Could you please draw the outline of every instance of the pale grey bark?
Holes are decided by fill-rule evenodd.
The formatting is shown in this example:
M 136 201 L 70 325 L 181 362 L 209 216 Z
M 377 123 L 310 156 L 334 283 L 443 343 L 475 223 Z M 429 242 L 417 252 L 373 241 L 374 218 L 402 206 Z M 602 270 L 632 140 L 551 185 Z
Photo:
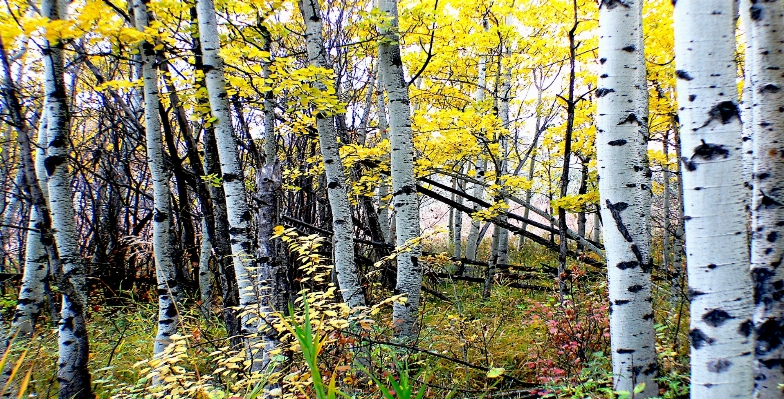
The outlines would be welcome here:
M 213 0 L 197 0 L 197 10 L 200 42 L 202 47 L 205 77 L 217 145 L 227 209 L 232 256 L 235 274 L 237 281 L 242 318 L 241 330 L 249 359 L 251 359 L 251 370 L 262 370 L 264 354 L 258 352 L 265 346 L 259 333 L 259 325 L 268 315 L 260 305 L 259 294 L 256 283 L 257 273 L 252 270 L 254 263 L 249 227 L 249 223 L 252 217 L 248 206 L 243 173 L 240 167 L 236 139 L 233 130 L 225 80 L 223 60 L 219 54 L 220 45 L 215 8 Z
M 628 0 L 624 1 L 603 1 L 600 7 L 599 36 L 600 77 L 597 90 L 597 136 L 596 140 L 604 240 L 607 259 L 610 302 L 610 328 L 614 384 L 614 388 L 631 392 L 638 384 L 645 383 L 645 389 L 635 398 L 649 398 L 657 395 L 655 337 L 653 325 L 650 266 L 644 251 L 650 246 L 642 242 L 648 239 L 644 220 L 649 214 L 649 204 L 644 201 L 639 173 L 642 169 L 642 154 L 647 143 L 641 132 L 646 119 L 640 104 L 643 88 L 640 81 L 640 70 L 645 68 L 641 61 L 639 46 L 642 26 L 639 15 L 642 5 L 640 1 Z
M 501 96 L 499 100 L 499 115 L 502 125 L 506 130 L 506 134 L 509 134 L 511 126 L 509 118 L 509 105 L 511 98 L 511 67 L 509 65 L 503 72 L 500 92 Z M 497 259 L 497 264 L 508 264 L 509 240 L 509 231 L 503 228 L 499 228 L 499 233 L 497 250 L 498 254 Z M 508 165 L 509 143 L 507 135 L 500 138 L 500 148 L 501 154 L 499 175 L 504 175 L 508 173 Z M 506 53 L 507 57 L 511 56 L 511 49 L 508 43 Z M 504 198 L 504 202 L 508 205 L 508 201 Z M 502 61 L 499 65 L 503 65 Z
M 421 293 L 422 267 L 419 263 L 420 247 L 415 241 L 420 236 L 420 220 L 416 184 L 414 176 L 414 149 L 411 125 L 411 113 L 410 100 L 404 75 L 399 42 L 397 0 L 381 0 L 380 10 L 387 16 L 392 18 L 390 26 L 382 29 L 381 33 L 384 38 L 379 45 L 379 68 L 382 72 L 386 90 L 389 100 L 391 136 L 391 169 L 394 207 L 396 211 L 396 244 L 398 248 L 408 248 L 397 255 L 397 274 L 396 293 L 406 295 L 406 303 L 395 302 L 393 309 L 393 323 L 396 335 L 402 338 L 409 338 L 415 333 Z
M 677 94 L 681 130 L 685 233 L 687 244 L 688 281 L 691 306 L 690 330 L 691 344 L 691 398 L 698 399 L 715 397 L 730 398 L 749 398 L 753 390 L 753 323 L 751 319 L 753 303 L 750 293 L 753 288 L 749 270 L 749 252 L 747 244 L 747 218 L 744 206 L 746 196 L 742 176 L 742 151 L 740 113 L 737 103 L 735 48 L 735 25 L 732 0 L 679 0 L 674 11 Z
M 535 69 L 532 72 L 535 86 L 537 90 L 537 99 L 535 105 L 535 134 L 531 146 L 531 150 L 529 160 L 528 180 L 533 184 L 533 179 L 535 171 L 537 151 L 536 148 L 539 136 L 544 128 L 542 114 L 541 112 L 543 105 L 544 80 L 543 71 L 538 80 Z M 533 196 L 533 187 L 527 189 L 524 198 L 525 202 L 530 204 Z M 525 238 L 521 235 L 518 242 L 518 251 L 521 250 Z M 524 211 L 524 217 L 528 219 L 530 210 L 527 206 Z M 528 225 L 524 223 L 522 226 L 523 230 L 527 230 Z
M 338 141 L 332 116 L 319 112 L 315 115 L 319 136 L 319 141 L 326 174 L 326 185 L 331 208 L 333 229 L 333 250 L 335 269 L 340 290 L 344 301 L 349 307 L 354 308 L 365 305 L 364 293 L 361 288 L 354 258 L 353 229 L 353 222 L 350 205 L 348 198 L 345 175 L 339 152 Z M 323 41 L 320 5 L 317 0 L 300 0 L 299 7 L 306 25 L 306 38 L 308 57 L 310 65 L 322 68 L 328 68 Z M 328 88 L 324 85 L 316 83 L 316 87 L 325 94 Z
M 662 218 L 663 222 L 662 235 L 662 270 L 670 271 L 671 261 L 671 236 L 670 232 L 671 228 L 670 207 L 671 198 L 670 181 L 671 179 L 668 162 L 669 158 L 669 130 L 664 132 L 663 141 L 663 150 L 665 162 L 662 166 L 663 194 L 663 205 Z M 671 288 L 671 295 L 670 299 L 671 309 L 676 309 L 678 297 L 673 285 Z
M 634 238 L 642 254 L 644 263 L 652 267 L 651 246 L 652 241 L 651 226 L 652 184 L 651 179 L 652 175 L 648 153 L 649 131 L 649 96 L 647 74 L 647 68 L 644 48 L 643 21 L 643 8 L 644 0 L 630 2 L 635 19 L 636 59 L 638 67 L 634 69 L 635 75 L 635 91 L 636 95 L 635 104 L 636 114 L 639 121 L 638 133 L 641 139 L 640 145 L 635 147 L 638 151 L 638 167 L 633 169 L 637 179 L 636 195 L 641 205 L 641 215 L 635 220 L 642 226 L 638 229 L 634 228 L 630 229 L 633 235 L 639 232 Z
M 784 397 L 781 387 L 784 382 L 784 303 L 782 299 L 784 292 L 784 269 L 781 264 L 784 253 L 784 247 L 779 240 L 784 240 L 784 162 L 784 115 L 781 108 L 784 104 L 784 77 L 780 71 L 784 63 L 784 8 L 780 0 L 769 0 L 762 2 L 753 2 L 740 10 L 750 24 L 753 45 L 746 57 L 751 59 L 752 106 L 753 168 L 752 180 L 753 188 L 751 207 L 751 271 L 755 289 L 754 296 L 754 339 L 756 343 L 755 354 L 755 398 L 771 399 Z
M 63 299 L 59 324 L 59 349 L 58 374 L 57 378 L 60 385 L 59 395 L 61 399 L 86 398 L 91 397 L 90 376 L 87 366 L 89 351 L 89 345 L 84 315 L 87 303 L 85 279 L 85 270 L 79 250 L 79 239 L 76 227 L 71 176 L 68 166 L 71 148 L 70 139 L 70 118 L 64 81 L 64 67 L 63 44 L 45 41 L 43 52 L 46 97 L 45 102 L 47 121 L 47 134 L 48 144 L 44 163 L 48 178 L 49 202 L 53 229 L 61 270 L 53 271 L 59 278 L 58 285 L 63 293 Z M 52 20 L 60 20 L 65 14 L 56 0 L 43 0 L 41 6 L 42 15 Z
M 601 242 L 602 239 L 601 234 L 601 225 L 600 214 L 597 210 L 597 212 L 593 213 L 593 227 L 592 232 L 591 239 L 596 242 Z
M 681 147 L 679 130 L 679 126 L 673 119 L 673 129 L 675 144 L 676 159 L 677 159 L 675 175 L 676 179 L 676 186 L 675 193 L 677 200 L 676 216 L 675 220 L 677 224 L 673 229 L 672 250 L 673 254 L 672 259 L 673 271 L 673 275 L 671 279 L 671 293 L 673 298 L 677 297 L 679 306 L 683 298 L 683 274 L 684 266 L 683 262 L 684 248 L 684 241 L 685 231 L 683 226 L 684 218 L 682 173 L 681 160 Z
M 753 90 L 752 75 L 755 68 L 754 61 L 753 36 L 751 14 L 749 11 L 752 6 L 752 0 L 735 0 L 735 4 L 739 4 L 739 17 L 744 39 L 744 83 L 742 93 L 740 106 L 742 126 L 742 160 L 743 180 L 745 188 L 747 189 L 746 194 L 747 207 L 750 212 L 753 182 L 752 179 L 754 158 L 753 155 L 754 151 L 753 136 L 755 123 L 754 122 L 754 114 L 752 110 L 753 100 Z
M 477 256 L 477 251 L 479 246 L 481 221 L 472 216 L 472 220 L 466 244 L 466 252 L 465 257 L 471 260 L 475 260 Z M 474 99 L 477 103 L 485 99 L 485 91 L 487 68 L 485 56 L 480 56 L 478 67 L 477 88 L 474 95 Z M 487 167 L 487 161 L 480 156 L 475 162 L 476 179 L 482 181 Z M 484 192 L 484 186 L 481 184 L 473 184 L 472 195 L 477 198 L 482 199 Z M 474 208 L 475 212 L 480 211 L 481 207 L 475 203 Z M 488 27 L 487 21 L 484 21 L 485 31 Z M 477 132 L 476 134 L 482 134 Z
M 378 189 L 379 205 L 380 205 L 379 216 L 379 220 L 383 230 L 386 242 L 390 244 L 395 240 L 389 210 L 390 201 L 385 199 L 389 194 L 388 185 L 383 179 Z M 377 72 L 377 88 L 376 92 L 377 100 L 377 112 L 379 135 L 382 140 L 389 140 L 389 128 L 387 120 L 386 107 L 386 103 L 384 93 L 384 86 L 382 73 L 379 69 Z
M 257 173 L 257 190 L 256 197 L 259 207 L 257 215 L 258 242 L 257 253 L 258 287 L 261 313 L 263 317 L 262 323 L 259 327 L 259 332 L 262 337 L 263 348 L 262 370 L 267 369 L 271 359 L 270 354 L 280 343 L 278 335 L 274 325 L 280 322 L 275 311 L 284 312 L 289 304 L 286 297 L 287 290 L 281 290 L 281 283 L 286 281 L 285 265 L 281 264 L 276 258 L 275 244 L 273 240 L 273 230 L 277 223 L 277 192 L 281 186 L 281 173 L 279 163 L 265 164 Z
M 277 138 L 275 128 L 275 100 L 272 88 L 265 92 L 264 105 L 264 123 L 265 139 L 264 143 L 265 165 L 274 165 L 277 160 Z M 263 23 L 260 27 L 264 40 L 264 50 L 270 52 L 269 59 L 263 62 L 263 76 L 265 80 L 271 78 L 271 67 L 273 60 L 271 50 L 271 34 Z
M 475 219 L 472 214 L 472 220 L 470 226 L 469 233 L 467 237 L 465 248 L 465 257 L 471 260 L 475 260 L 477 256 L 477 252 L 479 245 L 479 241 L 481 224 L 481 220 Z M 483 177 L 486 169 L 486 159 L 479 159 L 475 165 L 476 179 L 483 183 L 484 181 Z M 484 188 L 483 184 L 475 183 L 472 188 L 472 196 L 481 199 L 483 198 Z M 482 207 L 475 203 L 473 207 L 474 212 L 480 211 Z
M 212 257 L 212 246 L 211 239 L 207 233 L 208 226 L 206 220 L 202 217 L 202 238 L 200 250 L 199 271 L 199 284 L 201 305 L 200 306 L 203 316 L 208 319 L 212 316 L 212 305 L 213 307 L 212 295 L 213 285 L 212 287 L 213 275 L 210 269 L 210 261 Z
M 21 336 L 32 337 L 35 327 L 35 323 L 43 308 L 45 299 L 45 280 L 48 274 L 48 257 L 44 246 L 41 240 L 40 211 L 39 207 L 34 205 L 30 213 L 29 228 L 26 239 L 25 264 L 16 309 L 12 323 L 12 329 L 16 329 Z M 35 171 L 44 196 L 48 200 L 48 190 L 46 186 L 47 178 L 43 163 L 46 155 L 44 150 L 47 140 L 46 132 L 47 126 L 46 114 L 44 109 L 39 128 L 37 153 L 35 161 Z
M 173 258 L 174 250 L 170 219 L 171 214 L 169 182 L 171 177 L 169 170 L 164 163 L 159 108 L 158 73 L 154 48 L 155 44 L 144 40 L 140 45 L 142 66 L 145 132 L 148 165 L 153 185 L 154 212 L 153 219 L 153 252 L 156 271 L 158 303 L 159 309 L 156 338 L 154 344 L 154 355 L 160 354 L 173 342 L 171 338 L 176 333 L 179 322 L 179 312 L 177 308 L 177 300 L 181 295 Z M 143 32 L 149 25 L 148 0 L 134 0 L 133 7 L 136 28 Z
M 453 220 L 453 235 L 452 239 L 454 247 L 453 250 L 453 256 L 456 258 L 462 258 L 462 238 L 463 232 L 462 228 L 463 224 L 463 214 L 459 209 L 454 209 Z M 455 177 L 455 188 L 462 191 L 465 184 L 461 182 L 461 180 Z M 456 194 L 455 201 L 462 206 L 463 202 L 463 197 Z M 462 163 L 459 168 L 461 173 L 463 169 Z

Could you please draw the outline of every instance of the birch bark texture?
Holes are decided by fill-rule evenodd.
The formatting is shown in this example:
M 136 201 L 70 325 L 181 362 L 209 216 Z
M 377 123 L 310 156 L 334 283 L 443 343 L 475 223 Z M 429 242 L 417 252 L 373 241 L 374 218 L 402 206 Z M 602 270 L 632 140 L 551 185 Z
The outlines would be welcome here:
M 388 181 L 382 180 L 378 190 L 379 204 L 379 220 L 382 227 L 386 243 L 391 244 L 394 240 L 394 233 L 393 229 L 390 225 L 390 212 L 389 208 L 390 202 L 387 198 L 389 193 Z M 379 136 L 381 140 L 389 140 L 389 130 L 387 118 L 383 78 L 381 71 L 377 70 L 377 86 L 376 95 Z
M 239 294 L 242 324 L 241 328 L 252 371 L 261 371 L 263 355 L 258 353 L 263 346 L 262 337 L 258 334 L 260 322 L 268 316 L 260 307 L 259 294 L 257 288 L 256 273 L 252 271 L 254 264 L 249 227 L 249 223 L 252 217 L 248 206 L 243 174 L 240 166 L 236 140 L 233 130 L 227 92 L 226 92 L 223 60 L 219 54 L 220 46 L 214 0 L 197 0 L 197 10 L 200 39 L 203 56 L 205 78 L 220 163 L 227 209 L 232 257 Z
M 646 142 L 640 133 L 643 117 L 639 115 L 638 100 L 642 89 L 638 83 L 638 69 L 642 68 L 638 36 L 642 34 L 640 20 L 637 14 L 642 6 L 639 0 L 614 1 L 606 0 L 600 3 L 599 38 L 600 76 L 597 92 L 597 136 L 596 141 L 604 241 L 608 267 L 610 306 L 610 327 L 613 369 L 615 389 L 631 391 L 641 383 L 645 383 L 645 389 L 635 397 L 644 398 L 657 396 L 655 339 L 653 325 L 650 266 L 641 250 L 643 246 L 639 241 L 644 236 L 645 226 L 640 219 L 649 212 L 638 194 L 640 184 L 638 176 L 641 166 L 640 154 Z
M 751 209 L 751 272 L 755 290 L 754 295 L 755 387 L 754 398 L 784 398 L 780 385 L 784 383 L 784 347 L 781 342 L 784 337 L 784 269 L 781 265 L 784 254 L 784 248 L 779 241 L 784 234 L 784 115 L 781 110 L 784 105 L 784 76 L 780 68 L 784 65 L 784 8 L 780 0 L 760 2 L 753 2 L 741 10 L 749 24 L 753 44 L 747 56 L 753 58 L 751 63 L 753 136 L 753 187 Z
M 477 255 L 477 251 L 479 246 L 481 221 L 475 218 L 471 215 L 472 219 L 466 244 L 466 259 L 475 260 Z M 485 97 L 485 91 L 487 68 L 487 63 L 485 57 L 481 55 L 478 65 L 477 89 L 474 95 L 475 102 L 483 101 Z M 484 176 L 487 166 L 487 161 L 480 156 L 475 161 L 476 179 L 483 183 L 484 181 Z M 484 190 L 484 184 L 474 183 L 472 190 L 472 195 L 476 198 L 482 199 Z M 473 208 L 475 212 L 481 211 L 482 207 L 475 203 Z M 484 21 L 485 31 L 489 25 Z
M 41 227 L 40 207 L 34 204 L 30 214 L 29 227 L 26 238 L 25 263 L 17 305 L 12 323 L 12 327 L 17 330 L 21 336 L 32 337 L 37 319 L 40 314 L 44 304 L 44 292 L 45 280 L 48 274 L 48 258 L 45 247 L 42 242 Z M 35 167 L 35 173 L 45 201 L 48 201 L 48 194 L 46 174 L 43 163 L 46 155 L 44 150 L 47 142 L 46 132 L 47 126 L 45 108 L 41 118 L 38 134 L 38 146 L 36 150 Z
M 156 270 L 158 302 L 159 310 L 154 348 L 154 355 L 161 354 L 172 341 L 170 337 L 176 334 L 179 319 L 177 300 L 181 291 L 176 276 L 175 265 L 173 260 L 174 252 L 170 218 L 171 212 L 169 182 L 171 176 L 164 162 L 159 109 L 160 105 L 158 83 L 158 74 L 154 44 L 149 39 L 143 41 L 140 46 L 143 85 L 145 132 L 148 165 L 153 185 L 153 252 Z M 143 32 L 149 25 L 148 0 L 135 0 L 133 4 L 134 17 L 137 29 Z
M 354 308 L 365 305 L 365 299 L 359 279 L 354 258 L 354 228 L 351 209 L 348 198 L 345 175 L 339 152 L 339 146 L 333 117 L 323 112 L 319 112 L 315 114 L 319 138 L 319 142 L 325 168 L 327 192 L 332 213 L 333 231 L 333 251 L 335 270 L 340 290 L 344 301 L 349 307 Z M 317 0 L 300 0 L 299 7 L 306 25 L 305 35 L 309 62 L 311 66 L 322 68 L 328 68 L 322 33 L 321 10 Z M 326 93 L 327 87 L 321 83 L 314 84 L 320 92 Z
M 691 349 L 691 398 L 747 398 L 752 395 L 753 385 L 752 297 L 747 294 L 752 291 L 746 230 L 745 193 L 742 176 L 741 124 L 737 98 L 735 51 L 735 25 L 732 0 L 680 0 L 675 6 L 674 16 L 677 89 L 682 146 L 684 214 L 691 316 L 690 327 Z
M 202 316 L 206 319 L 210 319 L 212 315 L 212 308 L 213 304 L 212 299 L 212 285 L 213 275 L 210 269 L 210 261 L 212 257 L 212 251 L 213 247 L 210 236 L 207 232 L 208 228 L 208 224 L 204 216 L 201 221 L 202 229 L 202 236 L 200 248 L 199 273 L 198 275 L 199 283 L 200 298 L 201 302 L 200 307 L 202 312 Z
M 404 74 L 399 42 L 397 0 L 380 0 L 380 10 L 391 18 L 391 25 L 380 32 L 383 37 L 379 45 L 379 68 L 382 72 L 389 103 L 389 119 L 391 131 L 391 168 L 393 195 L 393 205 L 396 212 L 396 246 L 400 249 L 406 248 L 397 257 L 397 277 L 395 293 L 406 295 L 406 303 L 395 302 L 393 309 L 393 323 L 396 335 L 401 338 L 410 338 L 415 332 L 421 293 L 422 267 L 419 263 L 421 251 L 417 240 L 420 234 L 420 218 L 414 170 L 414 149 L 411 122 L 411 105 Z
M 743 164 L 743 179 L 744 185 L 747 190 L 747 205 L 750 211 L 752 191 L 753 155 L 753 147 L 754 117 L 752 108 L 753 100 L 753 89 L 752 76 L 754 68 L 754 58 L 752 23 L 750 9 L 752 6 L 751 0 L 739 0 L 739 13 L 740 25 L 743 32 L 744 40 L 744 82 L 743 89 L 741 93 L 741 102 L 740 107 L 742 126 Z
M 56 271 L 63 296 L 58 332 L 59 357 L 57 378 L 60 385 L 59 395 L 61 399 L 78 399 L 91 397 L 90 375 L 88 368 L 89 344 L 84 314 L 87 301 L 85 286 L 85 271 L 79 248 L 72 194 L 71 177 L 68 166 L 71 148 L 70 143 L 70 117 L 64 80 L 64 68 L 63 43 L 44 41 L 43 54 L 45 81 L 45 103 L 47 119 L 47 136 L 48 142 L 44 164 L 48 178 L 49 204 L 55 241 L 62 268 Z M 65 13 L 57 0 L 43 0 L 41 6 L 42 15 L 52 20 L 61 20 Z

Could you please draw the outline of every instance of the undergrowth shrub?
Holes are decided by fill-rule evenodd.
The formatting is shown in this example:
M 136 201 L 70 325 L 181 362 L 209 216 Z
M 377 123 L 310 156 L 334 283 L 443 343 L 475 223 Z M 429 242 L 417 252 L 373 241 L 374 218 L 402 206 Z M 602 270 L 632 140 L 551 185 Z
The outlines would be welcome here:
M 603 283 L 599 290 L 583 292 L 577 290 L 561 304 L 557 298 L 527 300 L 524 316 L 538 331 L 536 340 L 527 348 L 528 361 L 523 365 L 542 383 L 577 383 L 583 369 L 596 353 L 608 353 L 609 345 L 609 316 L 605 290 Z M 580 273 L 574 270 L 573 277 L 580 279 Z

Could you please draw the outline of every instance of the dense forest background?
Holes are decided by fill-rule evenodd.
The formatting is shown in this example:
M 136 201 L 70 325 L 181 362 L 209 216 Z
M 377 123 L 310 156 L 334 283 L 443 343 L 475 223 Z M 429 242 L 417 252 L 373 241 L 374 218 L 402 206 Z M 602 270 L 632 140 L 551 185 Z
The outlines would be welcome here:
M 783 246 L 776 241 L 784 230 L 784 122 L 783 111 L 784 9 L 780 1 L 540 0 L 321 1 L 7 0 L 0 6 L 0 182 L 1 397 L 83 398 L 481 398 L 783 398 Z

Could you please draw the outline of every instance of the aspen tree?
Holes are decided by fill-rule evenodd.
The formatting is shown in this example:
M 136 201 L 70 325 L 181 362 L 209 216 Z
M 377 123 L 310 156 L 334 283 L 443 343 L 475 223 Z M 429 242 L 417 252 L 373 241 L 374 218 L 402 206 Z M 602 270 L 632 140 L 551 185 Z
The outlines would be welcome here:
M 208 224 L 205 218 L 202 218 L 202 237 L 200 249 L 199 272 L 198 276 L 199 282 L 200 299 L 201 301 L 200 307 L 203 315 L 207 320 L 212 316 L 212 280 L 213 276 L 209 267 L 212 256 L 212 244 L 211 239 L 207 232 L 208 228 Z
M 781 341 L 784 336 L 784 285 L 784 267 L 780 267 L 784 253 L 784 248 L 779 241 L 784 234 L 784 113 L 784 78 L 781 69 L 784 64 L 784 9 L 781 1 L 753 2 L 740 10 L 749 24 L 752 44 L 746 57 L 751 59 L 751 76 L 753 157 L 751 217 L 751 271 L 755 289 L 754 297 L 755 385 L 755 398 L 784 398 L 780 385 L 784 383 L 784 346 Z
M 691 340 L 691 397 L 697 399 L 714 397 L 731 398 L 749 398 L 753 389 L 753 359 L 752 286 L 750 274 L 742 167 L 741 124 L 737 99 L 733 0 L 713 0 L 707 1 L 681 0 L 675 5 L 674 14 L 677 93 L 681 131 L 685 235 L 687 246 L 689 293 L 691 304 L 690 336 Z
M 472 219 L 466 244 L 465 255 L 466 259 L 476 260 L 480 237 L 481 220 L 475 219 L 472 214 Z M 479 60 L 478 69 L 477 85 L 478 87 L 474 95 L 474 99 L 477 103 L 485 99 L 485 91 L 487 68 L 486 58 L 482 55 Z M 487 161 L 480 156 L 475 161 L 476 179 L 483 183 L 484 181 L 483 177 L 487 167 Z M 474 183 L 472 194 L 475 198 L 482 198 L 484 190 L 483 184 Z M 481 206 L 474 204 L 474 212 L 481 210 Z M 487 29 L 487 20 L 482 23 Z
M 637 241 L 644 239 L 644 225 L 640 220 L 649 211 L 638 194 L 640 182 L 638 176 L 641 166 L 641 153 L 646 142 L 639 132 L 645 118 L 641 115 L 638 100 L 642 90 L 638 81 L 640 68 L 645 68 L 641 61 L 638 35 L 642 35 L 641 20 L 638 16 L 642 6 L 641 1 L 627 0 L 607 0 L 600 3 L 599 38 L 600 76 L 597 92 L 597 135 L 596 140 L 604 240 L 608 267 L 610 306 L 610 327 L 614 383 L 615 389 L 630 391 L 644 382 L 645 388 L 635 398 L 649 398 L 657 395 L 655 338 L 653 324 L 650 267 L 642 251 L 646 246 Z
M 390 201 L 386 199 L 389 193 L 388 190 L 389 188 L 387 183 L 383 181 L 378 189 L 378 193 L 380 209 L 379 214 L 379 220 L 382 227 L 386 243 L 391 244 L 395 239 L 394 234 L 394 230 L 391 226 L 391 220 L 389 209 Z M 381 71 L 377 69 L 377 78 L 376 91 L 377 113 L 379 136 L 381 140 L 389 140 L 389 128 L 387 118 L 383 78 Z
M 170 174 L 164 164 L 159 109 L 158 69 L 156 65 L 155 44 L 148 39 L 139 44 L 142 61 L 142 70 L 144 101 L 144 110 L 147 156 L 150 173 L 153 184 L 154 213 L 153 218 L 153 252 L 155 263 L 159 311 L 158 320 L 158 328 L 154 345 L 154 354 L 162 353 L 168 345 L 172 343 L 171 337 L 176 333 L 179 322 L 179 313 L 177 306 L 181 290 L 176 277 L 173 242 L 170 217 L 171 213 L 169 184 Z M 137 29 L 144 31 L 149 25 L 148 0 L 135 0 L 133 5 L 134 17 Z
M 352 308 L 365 305 L 364 294 L 360 285 L 354 258 L 353 230 L 354 226 L 345 185 L 346 180 L 339 152 L 338 141 L 333 118 L 322 112 L 317 112 L 316 119 L 320 146 L 326 173 L 327 191 L 332 213 L 333 229 L 333 239 L 335 271 L 344 302 Z M 306 25 L 306 40 L 308 56 L 310 65 L 321 68 L 328 67 L 323 43 L 320 5 L 317 0 L 300 0 L 299 7 Z M 326 93 L 327 89 L 324 84 L 315 84 L 319 90 Z
M 35 328 L 35 323 L 44 305 L 44 280 L 48 274 L 48 258 L 45 247 L 42 242 L 41 229 L 40 207 L 34 204 L 30 214 L 29 228 L 26 239 L 25 263 L 22 280 L 12 325 L 23 336 L 31 337 Z M 35 173 L 44 198 L 48 203 L 48 190 L 46 186 L 47 179 L 44 164 L 45 155 L 47 121 L 45 108 L 40 121 L 35 162 Z
M 398 248 L 407 247 L 397 257 L 397 279 L 395 292 L 406 295 L 405 303 L 395 302 L 393 309 L 393 322 L 396 335 L 402 338 L 409 338 L 415 333 L 421 293 L 422 267 L 419 263 L 421 249 L 416 241 L 420 234 L 420 220 L 416 184 L 414 173 L 414 148 L 412 134 L 410 100 L 404 75 L 399 42 L 397 0 L 380 0 L 380 9 L 386 16 L 391 17 L 391 24 L 383 28 L 381 32 L 382 38 L 379 44 L 379 69 L 382 73 L 389 102 L 389 122 L 391 130 L 391 165 L 393 205 L 396 212 L 396 244 Z
M 45 103 L 47 120 L 47 138 L 48 142 L 44 164 L 48 177 L 49 204 L 51 213 L 51 219 L 61 270 L 55 270 L 63 296 L 59 325 L 59 341 L 58 381 L 60 385 L 59 395 L 60 399 L 86 398 L 91 397 L 90 375 L 88 368 L 89 344 L 84 314 L 87 303 L 84 267 L 79 249 L 79 239 L 76 227 L 68 160 L 70 155 L 70 117 L 64 80 L 64 67 L 63 42 L 45 40 L 43 48 L 46 99 Z M 51 20 L 61 20 L 65 15 L 65 10 L 61 9 L 62 4 L 55 0 L 42 0 L 41 13 Z
M 740 108 L 742 125 L 743 167 L 743 179 L 744 185 L 747 189 L 747 205 L 750 211 L 752 191 L 753 155 L 754 147 L 753 149 L 754 115 L 752 110 L 753 98 L 753 89 L 752 76 L 754 68 L 754 59 L 752 23 L 749 10 L 752 5 L 751 0 L 739 0 L 739 13 L 740 25 L 742 29 L 744 38 L 744 66 L 743 70 L 744 74 L 744 82 L 743 89 L 741 93 L 741 101 Z
M 11 58 L 7 53 L 3 42 L 0 37 L 0 64 L 3 70 L 0 92 L 17 132 L 17 140 L 20 150 L 21 165 L 16 178 L 16 187 L 31 199 L 32 206 L 26 240 L 25 263 L 16 309 L 11 327 L 23 336 L 32 337 L 36 321 L 43 307 L 45 282 L 48 272 L 48 258 L 44 241 L 52 241 L 44 236 L 43 232 L 51 225 L 48 207 L 48 191 L 46 185 L 47 177 L 44 165 L 45 151 L 48 142 L 46 132 L 47 127 L 46 108 L 44 108 L 39 123 L 37 156 L 33 162 L 30 138 L 28 132 L 29 128 L 24 118 L 22 107 L 11 71 Z M 6 218 L 17 212 L 12 204 L 6 205 Z M 5 225 L 10 225 L 7 219 Z
M 228 215 L 232 257 L 242 311 L 242 330 L 248 355 L 251 360 L 251 370 L 256 371 L 266 368 L 264 353 L 258 353 L 261 348 L 267 347 L 265 341 L 267 334 L 259 334 L 260 326 L 273 310 L 260 304 L 257 274 L 252 271 L 254 264 L 249 227 L 251 216 L 248 206 L 243 174 L 239 162 L 236 139 L 233 130 L 227 92 L 225 86 L 224 65 L 220 53 L 220 39 L 218 34 L 217 19 L 213 0 L 197 0 L 197 9 L 199 36 L 203 57 L 206 84 L 212 117 L 210 120 L 214 129 L 220 163 Z

